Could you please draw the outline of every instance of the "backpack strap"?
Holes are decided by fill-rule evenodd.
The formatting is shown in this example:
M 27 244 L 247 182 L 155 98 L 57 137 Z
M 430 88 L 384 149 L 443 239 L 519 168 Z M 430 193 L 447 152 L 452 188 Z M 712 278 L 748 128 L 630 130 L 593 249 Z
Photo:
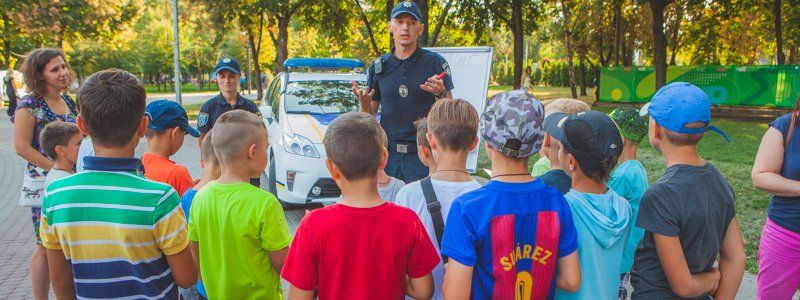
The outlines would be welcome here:
M 433 187 L 432 182 L 430 177 L 426 177 L 420 180 L 421 188 L 427 204 L 427 208 L 432 218 L 435 233 L 437 240 L 437 245 L 441 248 L 441 242 L 443 234 L 444 226 L 443 216 L 441 210 L 441 204 L 438 200 L 435 194 Z M 444 262 L 447 261 L 446 257 L 442 256 Z
M 784 142 L 784 148 L 787 146 L 791 139 L 794 130 L 798 115 L 800 112 L 794 111 L 796 112 L 793 112 L 791 117 L 790 126 L 785 139 Z

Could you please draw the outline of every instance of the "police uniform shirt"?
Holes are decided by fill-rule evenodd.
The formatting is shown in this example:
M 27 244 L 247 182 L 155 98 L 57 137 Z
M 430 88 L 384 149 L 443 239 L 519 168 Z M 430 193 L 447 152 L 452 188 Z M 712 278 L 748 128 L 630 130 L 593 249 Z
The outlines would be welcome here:
M 381 113 L 380 124 L 386 132 L 389 141 L 395 143 L 416 143 L 416 130 L 412 123 L 420 118 L 425 117 L 436 100 L 435 95 L 420 88 L 420 84 L 427 83 L 427 79 L 446 71 L 446 75 L 443 79 L 445 90 L 449 91 L 454 89 L 448 63 L 443 57 L 436 53 L 418 47 L 414 54 L 403 60 L 399 59 L 392 54 L 386 54 L 375 60 L 369 69 L 367 84 L 374 92 L 372 99 L 381 103 Z
M 206 133 L 212 129 L 219 116 L 226 112 L 239 109 L 248 111 L 257 115 L 261 118 L 261 114 L 256 104 L 252 101 L 239 94 L 236 102 L 234 106 L 231 106 L 220 93 L 216 96 L 210 99 L 203 104 L 198 115 L 198 130 L 202 133 Z

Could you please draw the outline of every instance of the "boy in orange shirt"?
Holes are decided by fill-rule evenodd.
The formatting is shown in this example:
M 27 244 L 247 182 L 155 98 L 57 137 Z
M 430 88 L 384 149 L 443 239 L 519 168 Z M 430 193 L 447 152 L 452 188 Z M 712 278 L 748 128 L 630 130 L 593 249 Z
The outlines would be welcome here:
M 170 160 L 169 157 L 175 154 L 183 145 L 185 135 L 189 134 L 195 137 L 199 137 L 199 133 L 196 129 L 189 126 L 186 112 L 178 103 L 167 100 L 157 100 L 148 104 L 146 108 L 146 115 L 150 121 L 145 136 L 148 142 L 147 150 L 141 159 L 145 169 L 145 178 L 169 184 L 182 196 L 186 190 L 194 185 L 191 175 L 186 168 Z

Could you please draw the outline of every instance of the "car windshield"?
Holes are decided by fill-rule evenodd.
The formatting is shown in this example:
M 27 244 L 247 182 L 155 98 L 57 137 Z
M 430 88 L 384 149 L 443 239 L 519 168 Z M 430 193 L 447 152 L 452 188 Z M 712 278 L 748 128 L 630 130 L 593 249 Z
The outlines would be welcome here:
M 356 111 L 359 109 L 357 100 L 352 92 L 352 85 L 351 81 L 334 80 L 320 80 L 316 81 L 297 81 L 288 83 L 286 90 L 285 101 L 286 113 L 305 114 L 335 114 Z

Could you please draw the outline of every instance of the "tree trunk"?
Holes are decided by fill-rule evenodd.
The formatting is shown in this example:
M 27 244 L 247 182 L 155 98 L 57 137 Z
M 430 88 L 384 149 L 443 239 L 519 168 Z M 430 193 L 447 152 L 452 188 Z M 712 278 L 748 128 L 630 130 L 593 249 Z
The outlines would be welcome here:
M 420 10 L 421 14 L 421 18 L 420 22 L 424 25 L 424 29 L 422 34 L 419 38 L 419 47 L 427 47 L 429 44 L 430 35 L 429 34 L 429 9 L 428 0 L 415 0 Z M 392 1 L 394 0 L 387 0 Z
M 579 78 L 580 96 L 587 96 L 586 74 L 585 61 L 585 56 L 582 52 L 579 55 Z
M 673 1 L 667 0 L 649 0 L 651 8 L 653 23 L 653 58 L 656 76 L 655 77 L 655 89 L 657 90 L 666 85 L 666 77 L 667 69 L 666 52 L 667 42 L 664 30 L 664 11 L 667 5 Z
M 789 52 L 788 63 L 791 64 L 795 65 L 798 64 L 798 47 L 796 46 L 792 46 L 791 48 L 790 46 Z
M 9 33 L 9 25 L 10 27 L 9 16 L 5 13 L 3 13 L 2 16 L 4 28 L 4 48 L 3 53 L 4 63 L 7 68 L 11 68 L 10 53 L 11 55 L 11 37 Z
M 620 52 L 622 49 L 622 25 L 621 0 L 614 0 L 614 33 L 615 31 L 614 45 L 612 46 L 615 58 L 615 66 L 620 66 Z
M 289 17 L 281 17 L 278 22 L 278 35 L 277 39 L 273 40 L 276 51 L 276 57 L 275 62 L 277 74 L 278 73 L 286 70 L 283 64 L 288 57 L 288 47 L 289 37 L 288 35 Z
M 523 70 L 524 31 L 522 19 L 522 0 L 512 0 L 512 20 L 513 24 L 511 24 L 513 39 L 514 70 L 514 78 L 513 85 L 515 89 L 519 89 L 521 86 L 521 78 Z
M 564 29 L 565 33 L 565 46 L 567 54 L 568 68 L 570 89 L 572 98 L 577 98 L 576 82 L 575 77 L 573 58 L 573 52 L 571 40 L 572 34 L 570 26 L 571 20 L 569 12 L 570 9 L 567 6 L 569 0 L 562 0 L 561 3 L 563 22 Z
M 438 18 L 432 35 L 431 38 L 430 46 L 433 47 L 436 45 L 441 29 L 445 21 L 453 0 L 448 0 L 445 5 L 441 15 Z
M 386 0 L 386 4 L 385 8 L 386 18 L 387 22 L 390 22 L 392 18 L 391 19 L 391 14 L 394 7 L 394 0 Z M 390 49 L 394 47 L 394 42 L 393 38 L 390 32 L 389 37 L 389 41 Z
M 367 16 L 362 6 L 361 5 L 359 0 L 353 0 L 359 9 L 359 13 L 363 23 L 365 24 L 365 26 L 371 46 L 375 56 L 381 55 L 381 52 L 377 45 L 371 25 Z
M 674 19 L 674 23 L 672 27 L 673 32 L 672 33 L 672 39 L 670 43 L 671 44 L 670 59 L 669 65 L 676 65 L 676 56 L 678 51 L 680 47 L 680 29 L 683 17 L 683 6 L 680 6 L 677 11 Z
M 253 63 L 254 67 L 254 72 L 252 72 L 248 75 L 248 79 L 252 82 L 254 80 L 256 81 L 257 93 L 257 99 L 261 99 L 263 93 L 263 89 L 261 79 L 261 71 L 259 63 L 259 50 L 256 44 L 256 41 L 253 35 L 248 35 L 248 40 L 249 46 L 251 50 L 251 59 Z
M 785 64 L 785 54 L 783 51 L 782 23 L 782 16 L 781 18 L 782 10 L 782 0 L 774 0 L 773 3 L 774 30 L 776 42 L 777 62 L 779 66 Z

